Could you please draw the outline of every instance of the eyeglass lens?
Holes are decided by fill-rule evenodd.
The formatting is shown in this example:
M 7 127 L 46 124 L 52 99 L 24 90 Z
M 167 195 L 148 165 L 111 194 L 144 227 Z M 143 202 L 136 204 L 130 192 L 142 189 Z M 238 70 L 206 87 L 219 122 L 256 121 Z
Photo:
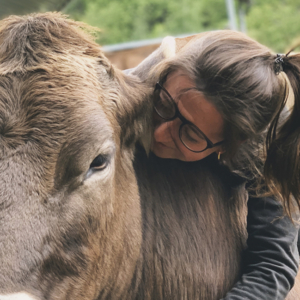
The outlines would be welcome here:
M 174 101 L 169 96 L 163 89 L 156 89 L 154 95 L 154 106 L 156 111 L 160 117 L 167 120 L 171 119 L 175 116 L 176 112 L 176 109 Z
M 204 151 L 207 147 L 207 142 L 204 136 L 200 130 L 192 124 L 188 123 L 183 123 L 180 127 L 179 132 L 179 136 L 183 144 L 189 149 L 193 151 Z M 176 105 L 173 99 L 171 99 L 169 95 L 162 89 L 156 89 L 154 93 L 154 107 L 158 115 L 162 118 L 166 120 L 173 120 L 176 116 Z

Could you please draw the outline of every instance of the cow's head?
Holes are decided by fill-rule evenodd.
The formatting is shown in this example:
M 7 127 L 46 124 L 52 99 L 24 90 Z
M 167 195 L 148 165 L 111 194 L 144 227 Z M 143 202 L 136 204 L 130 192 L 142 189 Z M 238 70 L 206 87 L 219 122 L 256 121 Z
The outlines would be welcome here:
M 58 14 L 49 13 L 24 17 L 9 17 L 0 24 L 0 267 L 0 294 L 27 292 L 40 298 L 53 299 L 96 299 L 100 294 L 103 298 L 108 292 L 116 300 L 130 281 L 139 252 L 141 240 L 141 220 L 137 187 L 132 167 L 133 145 L 148 123 L 149 101 L 145 100 L 145 89 L 136 79 L 124 77 L 119 71 L 114 69 L 103 55 L 98 45 L 81 29 L 82 25 L 69 20 Z

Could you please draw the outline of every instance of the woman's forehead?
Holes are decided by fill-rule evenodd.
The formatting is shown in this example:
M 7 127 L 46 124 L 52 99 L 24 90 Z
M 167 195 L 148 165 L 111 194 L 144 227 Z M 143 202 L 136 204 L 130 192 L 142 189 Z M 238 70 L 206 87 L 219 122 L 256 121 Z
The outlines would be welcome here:
M 173 72 L 167 76 L 166 83 L 165 81 L 164 85 L 167 90 L 172 89 L 173 92 L 176 92 L 176 94 L 179 94 L 186 89 L 191 88 L 195 88 L 195 85 L 193 81 L 189 77 L 187 74 L 180 70 L 176 70 L 178 71 Z

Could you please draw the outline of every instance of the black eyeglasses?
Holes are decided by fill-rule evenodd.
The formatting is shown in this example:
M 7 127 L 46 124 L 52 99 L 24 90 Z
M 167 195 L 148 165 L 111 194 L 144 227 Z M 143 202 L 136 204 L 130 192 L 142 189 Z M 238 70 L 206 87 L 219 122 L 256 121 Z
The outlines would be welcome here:
M 164 120 L 169 121 L 176 119 L 178 117 L 182 122 L 182 123 L 179 129 L 179 136 L 181 141 L 186 148 L 193 152 L 199 153 L 205 151 L 205 150 L 223 144 L 224 140 L 216 143 L 212 143 L 201 130 L 192 123 L 183 117 L 178 108 L 174 100 L 168 92 L 160 83 L 156 83 L 154 93 L 154 108 L 157 114 Z

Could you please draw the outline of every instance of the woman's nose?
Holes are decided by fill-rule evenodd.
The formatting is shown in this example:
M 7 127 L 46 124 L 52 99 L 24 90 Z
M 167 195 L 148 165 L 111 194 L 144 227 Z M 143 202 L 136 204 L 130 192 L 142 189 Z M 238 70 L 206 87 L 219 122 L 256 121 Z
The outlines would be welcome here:
M 175 120 L 161 123 L 155 128 L 154 135 L 154 139 L 158 142 L 164 143 L 168 143 L 168 145 L 171 141 L 173 143 L 176 136 L 175 137 L 176 127 L 177 127 L 175 123 L 177 123 L 175 118 Z

